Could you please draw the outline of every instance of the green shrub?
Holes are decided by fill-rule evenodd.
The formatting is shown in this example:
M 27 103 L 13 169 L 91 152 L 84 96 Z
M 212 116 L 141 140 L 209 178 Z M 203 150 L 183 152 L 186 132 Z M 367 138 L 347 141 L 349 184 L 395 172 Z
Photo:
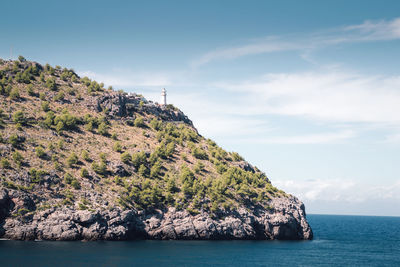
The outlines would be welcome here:
M 6 117 L 6 116 L 3 109 L 0 108 L 0 119 L 2 119 Z
M 29 96 L 35 96 L 36 94 L 33 88 L 33 85 L 31 84 L 30 83 L 27 87 L 27 92 Z
M 65 140 L 61 139 L 57 142 L 57 145 L 59 149 L 63 149 L 64 147 L 64 141 Z
M 190 183 L 186 181 L 183 184 L 182 188 L 182 192 L 184 193 L 186 199 L 188 199 L 192 197 L 193 193 L 192 187 Z
M 116 142 L 113 146 L 113 150 L 120 153 L 122 152 L 122 146 L 120 142 Z
M 67 184 L 71 184 L 72 182 L 75 178 L 69 173 L 65 173 L 64 178 L 64 182 Z
M 17 123 L 16 125 L 16 129 L 19 131 L 22 131 L 23 129 L 22 124 L 21 123 Z
M 42 158 L 42 159 L 46 157 L 46 153 L 43 148 L 39 146 L 40 147 L 36 147 L 35 150 L 36 155 L 40 158 Z
M 102 122 L 102 124 L 101 122 L 98 128 L 98 133 L 104 136 L 107 136 L 108 134 L 108 127 L 106 123 Z
M 126 164 L 129 164 L 131 160 L 131 155 L 127 152 L 125 152 L 121 154 L 121 161 Z
M 20 98 L 20 96 L 19 89 L 16 87 L 12 88 L 12 89 L 9 95 L 11 99 L 15 100 L 19 98 Z
M 60 77 L 63 81 L 67 81 L 68 77 L 69 76 L 67 72 L 62 72 L 62 75 L 61 73 Z
M 81 82 L 85 84 L 87 86 L 89 86 L 91 82 L 91 81 L 88 77 L 84 76 L 86 77 L 81 78 Z
M 204 160 L 208 160 L 208 156 L 207 152 L 202 149 L 201 149 L 197 147 L 192 150 L 192 154 L 195 158 Z
M 40 183 L 42 180 L 43 176 L 48 175 L 48 172 L 47 172 L 43 170 L 36 170 L 35 168 L 31 168 L 28 172 L 31 178 L 31 182 L 34 183 Z
M 150 172 L 150 177 L 153 178 L 157 178 L 160 174 L 161 168 L 162 166 L 160 162 L 158 161 L 151 167 Z
M 85 168 L 81 168 L 80 172 L 81 176 L 82 177 L 86 178 L 89 177 L 89 173 L 87 169 Z
M 64 123 L 62 121 L 58 121 L 58 123 L 56 125 L 56 130 L 58 134 L 62 134 L 63 131 L 65 126 L 64 127 Z
M 92 132 L 94 127 L 93 123 L 94 124 L 92 121 L 90 121 L 85 125 L 85 129 L 88 131 Z
M 172 177 L 170 177 L 167 181 L 166 185 L 166 189 L 168 192 L 173 193 L 177 192 L 178 188 L 177 190 L 175 179 Z
M 137 153 L 136 153 L 132 155 L 132 162 L 133 166 L 138 169 L 140 166 L 146 164 L 147 160 L 146 153 L 142 151 Z
M 114 140 L 118 140 L 117 134 L 114 132 L 113 134 L 112 132 L 111 138 Z
M 204 169 L 204 164 L 200 162 L 197 162 L 195 166 L 194 167 L 194 172 L 198 174 L 199 173 L 203 171 Z
M 20 140 L 18 136 L 19 135 L 13 134 L 8 138 L 8 143 L 9 143 L 14 147 L 18 147 L 20 144 Z
M 19 54 L 18 59 L 21 63 L 26 61 L 26 60 L 21 54 L 20 56 Z
M 68 88 L 67 91 L 68 94 L 72 96 L 74 96 L 76 93 L 75 89 L 71 88 Z
M 24 159 L 22 155 L 17 151 L 15 151 L 12 155 L 14 162 L 20 167 L 22 164 Z
M 55 150 L 55 147 L 53 142 L 49 142 L 48 146 L 48 150 L 53 151 Z
M 81 184 L 75 179 L 71 182 L 71 186 L 75 189 L 77 190 L 81 188 Z
M 19 110 L 15 112 L 14 111 L 12 118 L 13 116 L 13 120 L 15 123 L 19 123 L 23 125 L 26 124 L 27 120 L 25 117 L 24 112 L 20 110 Z
M 57 90 L 57 86 L 56 83 L 55 78 L 51 77 L 47 79 L 46 82 L 46 87 L 49 88 L 49 89 L 54 91 Z
M 231 155 L 233 160 L 237 162 L 238 161 L 243 161 L 244 159 L 236 152 L 232 152 Z
M 77 126 L 79 120 L 78 119 L 78 118 L 70 114 L 69 114 L 67 110 L 64 110 L 62 115 L 56 116 L 54 120 L 54 124 L 56 125 L 56 129 L 57 131 L 60 130 L 60 131 L 65 130 L 74 130 Z
M 227 171 L 227 169 L 226 165 L 223 164 L 219 162 L 217 162 L 216 166 L 215 164 L 216 169 L 219 174 L 222 174 Z
M 63 169 L 63 167 L 59 162 L 55 161 L 53 165 L 55 170 L 60 171 L 64 170 Z
M 134 126 L 139 127 L 145 127 L 144 119 L 141 117 L 137 117 L 134 122 Z
M 99 155 L 100 158 L 102 162 L 106 162 L 107 158 L 107 154 L 103 152 L 102 151 Z
M 12 87 L 10 84 L 8 85 L 4 88 L 4 95 L 8 96 L 10 93 L 12 89 Z
M 46 99 L 46 97 L 44 93 L 42 91 L 39 95 L 40 100 L 45 101 Z
M 86 161 L 90 161 L 91 160 L 89 154 L 87 150 L 83 150 L 81 154 L 82 159 Z
M 78 203 L 78 206 L 79 210 L 87 210 L 88 208 L 85 204 L 81 203 Z
M 77 156 L 73 151 L 67 159 L 66 158 L 67 165 L 68 167 L 72 167 L 77 164 L 79 160 Z
M 187 155 L 184 153 L 182 153 L 181 156 L 182 160 L 186 161 L 187 163 L 188 160 Z
M 0 94 L 3 95 L 8 96 L 9 94 L 9 92 L 11 89 L 10 87 L 0 84 Z M 4 79 L 5 78 L 1 79 L 4 80 Z M 8 90 L 9 88 L 10 90 Z
M 98 164 L 95 162 L 93 162 L 91 166 L 93 171 L 98 174 L 101 175 L 106 175 L 107 173 L 107 167 L 105 162 L 100 162 L 102 163 Z
M 64 123 L 61 121 L 59 121 L 56 125 L 56 130 L 58 134 L 62 134 L 63 131 L 65 126 L 64 127 Z
M 33 79 L 34 79 L 29 70 L 28 69 L 22 72 L 18 72 L 15 76 L 15 81 L 19 83 L 24 83 L 29 84 L 32 78 Z
M 88 82 L 90 83 L 88 87 L 88 91 L 89 93 L 98 91 L 102 91 L 104 89 L 95 81 L 91 81 L 93 82 Z M 87 85 L 86 81 L 85 84 Z
M 184 128 L 181 132 L 181 134 L 184 140 L 190 141 L 192 142 L 196 142 L 198 141 L 198 137 L 199 137 L 197 133 L 193 130 L 188 128 Z
M 147 174 L 147 169 L 145 165 L 143 164 L 141 164 L 138 170 L 139 175 L 143 177 L 145 177 Z
M 46 119 L 45 117 L 44 123 L 47 128 L 49 128 L 53 125 L 55 117 L 54 112 L 50 111 L 49 110 L 46 114 Z M 46 103 L 48 103 L 47 101 Z
M 193 182 L 195 178 L 194 174 L 191 171 L 187 166 L 183 165 L 181 168 L 180 177 L 181 182 L 183 183 L 187 182 L 191 185 Z
M 45 112 L 48 112 L 50 110 L 49 103 L 50 102 L 44 101 L 41 103 L 42 110 Z
M 1 164 L 2 168 L 7 169 L 11 167 L 10 162 L 7 160 L 9 159 L 3 158 L 0 160 L 0 166 Z
M 156 119 L 152 119 L 152 122 L 151 120 L 150 125 L 154 130 L 159 131 L 162 127 L 162 122 Z
M 167 144 L 165 151 L 165 155 L 167 158 L 173 155 L 173 154 L 175 150 L 175 144 L 172 142 L 171 142 Z
M 149 158 L 149 162 L 152 164 L 153 164 L 159 160 L 160 158 L 160 154 L 162 154 L 158 151 L 160 150 L 156 150 L 152 152 Z
M 59 91 L 55 97 L 54 98 L 55 101 L 60 101 L 64 100 L 64 98 L 65 96 L 63 91 Z

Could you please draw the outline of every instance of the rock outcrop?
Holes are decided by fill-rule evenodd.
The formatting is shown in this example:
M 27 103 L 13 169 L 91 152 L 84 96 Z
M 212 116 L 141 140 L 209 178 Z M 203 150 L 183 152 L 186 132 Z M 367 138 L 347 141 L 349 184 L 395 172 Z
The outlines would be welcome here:
M 155 116 L 164 121 L 177 122 L 183 122 L 193 127 L 192 121 L 180 110 L 171 105 L 164 106 L 147 100 L 141 96 L 136 94 L 129 94 L 117 92 L 108 92 L 99 97 L 93 97 L 89 102 L 88 106 L 99 112 L 107 110 L 108 114 L 114 118 L 119 117 L 135 118 L 135 114 L 150 114 Z
M 193 215 L 186 211 L 178 211 L 173 208 L 166 210 L 157 210 L 150 212 L 117 209 L 97 211 L 77 210 L 66 208 L 52 208 L 15 217 L 5 217 L 11 209 L 21 209 L 32 210 L 32 201 L 27 195 L 15 194 L 6 190 L 0 190 L 0 214 L 1 218 L 0 229 L 0 237 L 17 240 L 113 240 L 154 239 L 214 240 L 223 239 L 260 240 L 272 240 L 276 239 L 283 240 L 289 239 L 293 240 L 312 239 L 313 233 L 305 218 L 304 206 L 296 197 L 282 198 L 276 198 L 273 203 L 275 208 L 267 210 L 260 207 L 252 211 L 247 210 L 243 208 L 233 212 L 221 214 L 216 218 L 211 218 L 207 212 Z

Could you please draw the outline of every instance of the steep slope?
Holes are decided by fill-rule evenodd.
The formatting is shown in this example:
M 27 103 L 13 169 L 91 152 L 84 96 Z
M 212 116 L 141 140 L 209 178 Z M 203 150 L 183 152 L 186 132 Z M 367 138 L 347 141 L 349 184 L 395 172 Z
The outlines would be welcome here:
M 16 61 L 0 60 L 0 237 L 13 239 L 88 240 L 106 239 L 115 240 L 139 238 L 158 239 L 312 239 L 312 232 L 306 220 L 304 205 L 296 198 L 274 187 L 265 174 L 245 161 L 238 153 L 226 152 L 214 142 L 199 135 L 190 120 L 178 109 L 171 105 L 163 106 L 148 101 L 140 95 L 117 92 L 85 77 L 81 79 L 73 70 L 30 62 L 21 57 Z

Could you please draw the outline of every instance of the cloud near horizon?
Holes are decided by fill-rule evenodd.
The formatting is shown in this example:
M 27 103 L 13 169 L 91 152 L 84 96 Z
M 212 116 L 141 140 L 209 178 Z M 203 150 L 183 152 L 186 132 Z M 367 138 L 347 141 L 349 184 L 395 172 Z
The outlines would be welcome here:
M 390 210 L 394 203 L 399 203 L 400 197 L 398 193 L 400 190 L 400 180 L 396 180 L 389 183 L 377 185 L 351 179 L 333 179 L 326 178 L 322 179 L 296 180 L 273 180 L 273 185 L 284 190 L 286 192 L 294 195 L 304 202 L 308 211 L 312 213 L 319 213 L 324 209 L 319 207 L 322 203 L 334 207 L 349 207 L 347 214 L 382 215 L 395 215 L 400 216 L 400 210 L 396 211 Z M 369 207 L 375 204 L 379 203 L 375 210 L 371 210 L 367 212 Z M 388 207 L 382 206 L 378 206 L 386 203 Z M 332 209 L 331 214 L 335 212 Z

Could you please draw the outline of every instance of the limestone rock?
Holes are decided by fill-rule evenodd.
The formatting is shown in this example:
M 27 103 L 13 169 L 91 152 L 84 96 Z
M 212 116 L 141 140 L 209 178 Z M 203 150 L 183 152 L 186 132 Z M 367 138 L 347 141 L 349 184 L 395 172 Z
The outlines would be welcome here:
M 0 209 L 2 218 L 0 222 L 0 237 L 19 240 L 122 240 L 142 238 L 151 239 L 203 239 L 207 240 L 218 239 L 312 239 L 313 235 L 312 231 L 306 220 L 304 206 L 297 198 L 291 196 L 272 199 L 273 210 L 260 208 L 252 211 L 242 208 L 236 211 L 225 212 L 218 218 L 212 218 L 208 213 L 204 212 L 196 215 L 192 215 L 186 211 L 179 211 L 172 207 L 167 210 L 159 210 L 149 213 L 132 210 L 122 210 L 118 208 L 99 211 L 76 210 L 69 208 L 52 208 L 47 210 L 15 217 L 7 217 L 8 211 L 12 208 L 24 207 L 33 209 L 31 199 L 27 195 L 15 192 L 9 192 L 4 189 L 0 191 Z

